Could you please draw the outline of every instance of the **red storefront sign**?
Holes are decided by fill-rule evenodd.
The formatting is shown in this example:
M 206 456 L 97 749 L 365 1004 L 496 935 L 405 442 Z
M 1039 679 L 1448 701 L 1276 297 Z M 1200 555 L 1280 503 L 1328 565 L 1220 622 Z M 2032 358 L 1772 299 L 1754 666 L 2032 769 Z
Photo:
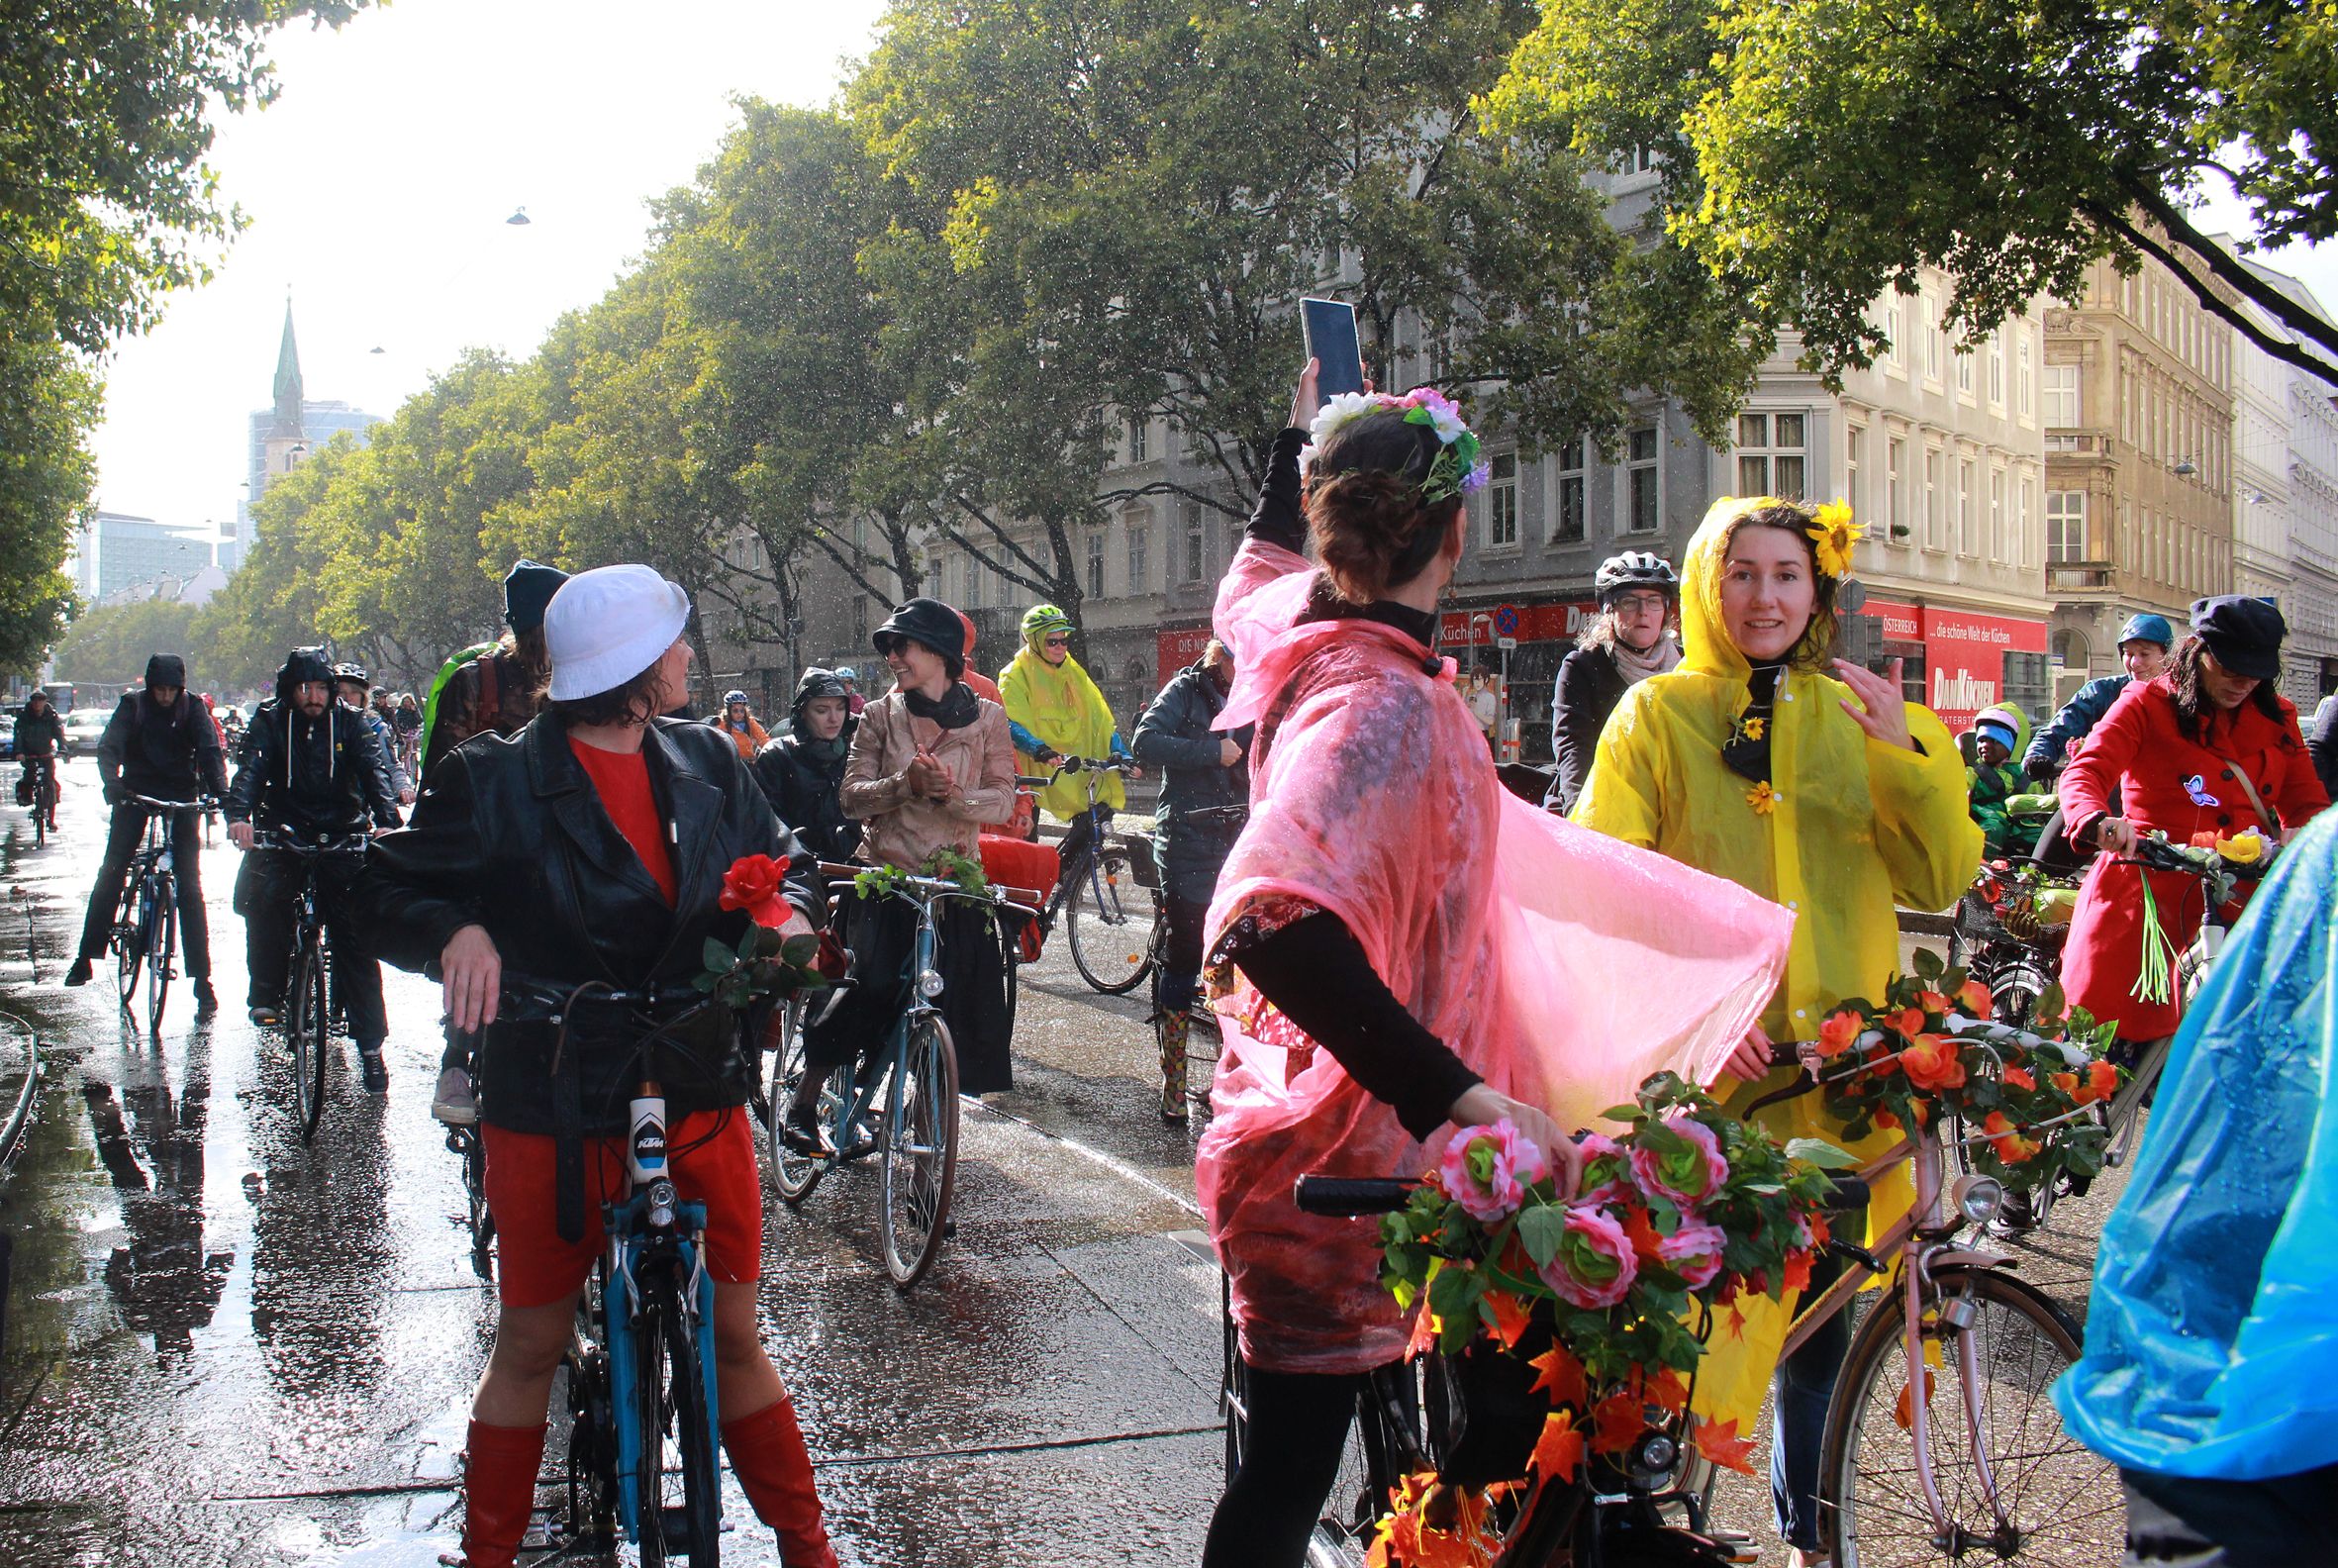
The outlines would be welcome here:
M 1214 634 L 1209 624 L 1196 627 L 1156 630 L 1156 691 L 1179 671 L 1197 660 Z
M 1925 702 L 1954 733 L 1968 728 L 1980 711 L 2002 699 L 2005 652 L 2045 653 L 2048 645 L 2045 623 L 1978 612 L 1901 604 L 1870 599 L 1863 609 L 1882 620 L 1886 641 L 1921 643 L 1925 658 Z
M 1519 643 L 1575 639 L 1587 619 L 1597 613 L 1597 601 L 1506 607 L 1516 610 L 1517 631 L 1513 635 Z M 1157 629 L 1156 687 L 1164 685 L 1177 671 L 1196 660 L 1212 635 L 1211 627 Z M 1492 648 L 1497 635 L 1494 607 L 1473 611 L 1444 612 L 1440 622 L 1440 645 L 1449 649 L 1476 646 Z

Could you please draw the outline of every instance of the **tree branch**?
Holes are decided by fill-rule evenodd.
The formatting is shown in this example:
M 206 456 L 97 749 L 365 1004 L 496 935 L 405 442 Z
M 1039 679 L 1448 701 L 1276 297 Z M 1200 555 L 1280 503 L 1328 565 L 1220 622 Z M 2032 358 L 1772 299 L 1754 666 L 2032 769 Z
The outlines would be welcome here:
M 2269 356 L 2303 369 L 2332 384 L 2338 384 L 2338 331 L 2320 323 L 2308 336 L 2334 351 L 2330 359 L 2321 358 L 2294 343 L 2269 335 L 2221 295 L 2170 249 L 2118 214 L 2098 204 L 2090 203 L 2083 209 L 2090 218 L 2120 236 L 2182 278 L 2204 309 L 2227 323 Z M 2290 303 L 2233 262 L 2230 256 L 2186 226 L 2184 230 L 2193 238 L 2185 246 L 2208 260 L 2210 252 L 2223 257 L 2227 266 L 2209 265 L 2219 280 L 2230 282 L 2230 272 L 2241 271 L 2251 288 L 2233 287 L 2256 301 L 2260 293 L 2272 294 L 2288 308 Z M 2285 321 L 2297 313 L 2291 307 L 2273 314 Z

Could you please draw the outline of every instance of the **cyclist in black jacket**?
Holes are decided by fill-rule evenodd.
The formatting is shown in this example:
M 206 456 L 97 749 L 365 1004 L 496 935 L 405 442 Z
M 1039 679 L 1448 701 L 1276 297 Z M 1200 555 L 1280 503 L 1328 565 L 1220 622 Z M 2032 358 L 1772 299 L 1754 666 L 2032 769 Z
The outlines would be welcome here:
M 60 715 L 49 700 L 46 691 L 36 687 L 14 720 L 14 754 L 26 764 L 19 797 L 22 804 L 33 804 L 34 763 L 39 760 L 48 768 L 53 783 L 55 763 L 63 751 L 64 733 Z M 55 800 L 52 792 L 47 826 L 52 833 L 56 829 Z
M 104 954 L 129 868 L 144 838 L 150 812 L 132 797 L 194 801 L 200 791 L 224 796 L 227 784 L 219 731 L 206 710 L 185 692 L 185 662 L 176 654 L 157 653 L 148 658 L 144 689 L 122 698 L 99 742 L 98 757 L 105 798 L 114 809 L 107 846 L 86 914 L 78 953 L 65 978 L 69 987 L 88 983 L 94 959 Z M 198 1008 L 207 1012 L 218 1005 L 212 985 L 207 922 L 200 880 L 199 813 L 192 808 L 170 813 L 180 930 Z
M 392 828 L 402 821 L 386 758 L 367 716 L 333 700 L 333 669 L 318 649 L 295 649 L 278 674 L 275 700 L 262 704 L 253 719 L 225 810 L 231 841 L 249 852 L 236 888 L 235 909 L 245 918 L 249 1018 L 265 1028 L 279 1024 L 291 944 L 292 905 L 305 879 L 305 868 L 296 856 L 254 846 L 255 826 L 311 840 L 363 834 L 371 822 Z M 364 867 L 361 854 L 329 856 L 318 871 L 331 941 L 334 990 L 345 1005 L 367 1092 L 383 1092 L 388 1082 L 381 1051 L 387 1030 L 379 964 L 345 911 L 350 888 Z
M 792 698 L 790 731 L 766 742 L 753 761 L 752 773 L 779 818 L 817 857 L 829 862 L 849 861 L 862 839 L 862 825 L 844 814 L 840 800 L 840 788 L 854 729 L 845 683 L 831 670 L 815 666 L 805 671 Z

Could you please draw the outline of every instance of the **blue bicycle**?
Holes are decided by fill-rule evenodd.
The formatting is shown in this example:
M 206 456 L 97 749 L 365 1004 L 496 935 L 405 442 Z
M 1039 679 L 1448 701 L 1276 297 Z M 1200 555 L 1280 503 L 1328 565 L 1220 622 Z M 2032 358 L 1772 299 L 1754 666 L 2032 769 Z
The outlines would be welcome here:
M 571 1427 L 566 1478 L 568 1546 L 607 1553 L 621 1536 L 636 1545 L 643 1568 L 683 1558 L 696 1568 L 717 1568 L 722 1519 L 716 1450 L 719 1421 L 713 1330 L 714 1286 L 703 1256 L 704 1203 L 680 1200 L 668 1167 L 665 1103 L 648 1060 L 658 1050 L 688 1058 L 670 1031 L 716 1004 L 689 987 L 630 991 L 528 980 L 504 974 L 505 1016 L 551 1023 L 562 1029 L 577 1007 L 628 1009 L 640 1029 L 641 1080 L 632 1101 L 625 1194 L 602 1205 L 607 1245 L 579 1302 L 575 1333 L 564 1360 Z

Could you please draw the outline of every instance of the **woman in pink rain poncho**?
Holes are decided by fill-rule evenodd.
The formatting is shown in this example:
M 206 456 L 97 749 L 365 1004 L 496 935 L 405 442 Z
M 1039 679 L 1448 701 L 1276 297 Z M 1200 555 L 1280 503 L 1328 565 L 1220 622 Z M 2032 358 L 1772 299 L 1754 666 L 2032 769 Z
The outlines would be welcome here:
M 1436 604 L 1464 550 L 1465 494 L 1481 480 L 1476 439 L 1437 393 L 1339 396 L 1318 411 L 1312 363 L 1294 404 L 1293 426 L 1313 423 L 1313 460 L 1301 523 L 1301 429 L 1282 432 L 1245 540 L 1219 588 L 1215 626 L 1239 671 L 1218 727 L 1256 723 L 1251 819 L 1222 870 L 1207 925 L 1212 987 L 1225 1037 L 1196 1178 L 1231 1296 L 1249 1381 L 1250 1450 L 1214 1516 L 1203 1564 L 1297 1565 L 1329 1488 L 1361 1376 L 1403 1356 L 1411 1323 L 1379 1282 L 1377 1226 L 1299 1213 L 1292 1186 L 1300 1174 L 1383 1175 L 1423 1171 L 1451 1127 L 1507 1121 L 1539 1145 L 1565 1186 L 1581 1164 L 1567 1133 L 1664 1066 L 1706 1082 L 1729 1063 L 1782 971 L 1792 918 L 1773 904 L 1666 859 L 1573 829 L 1504 792 L 1448 661 L 1435 655 Z M 1310 533 L 1322 566 L 1304 555 Z

